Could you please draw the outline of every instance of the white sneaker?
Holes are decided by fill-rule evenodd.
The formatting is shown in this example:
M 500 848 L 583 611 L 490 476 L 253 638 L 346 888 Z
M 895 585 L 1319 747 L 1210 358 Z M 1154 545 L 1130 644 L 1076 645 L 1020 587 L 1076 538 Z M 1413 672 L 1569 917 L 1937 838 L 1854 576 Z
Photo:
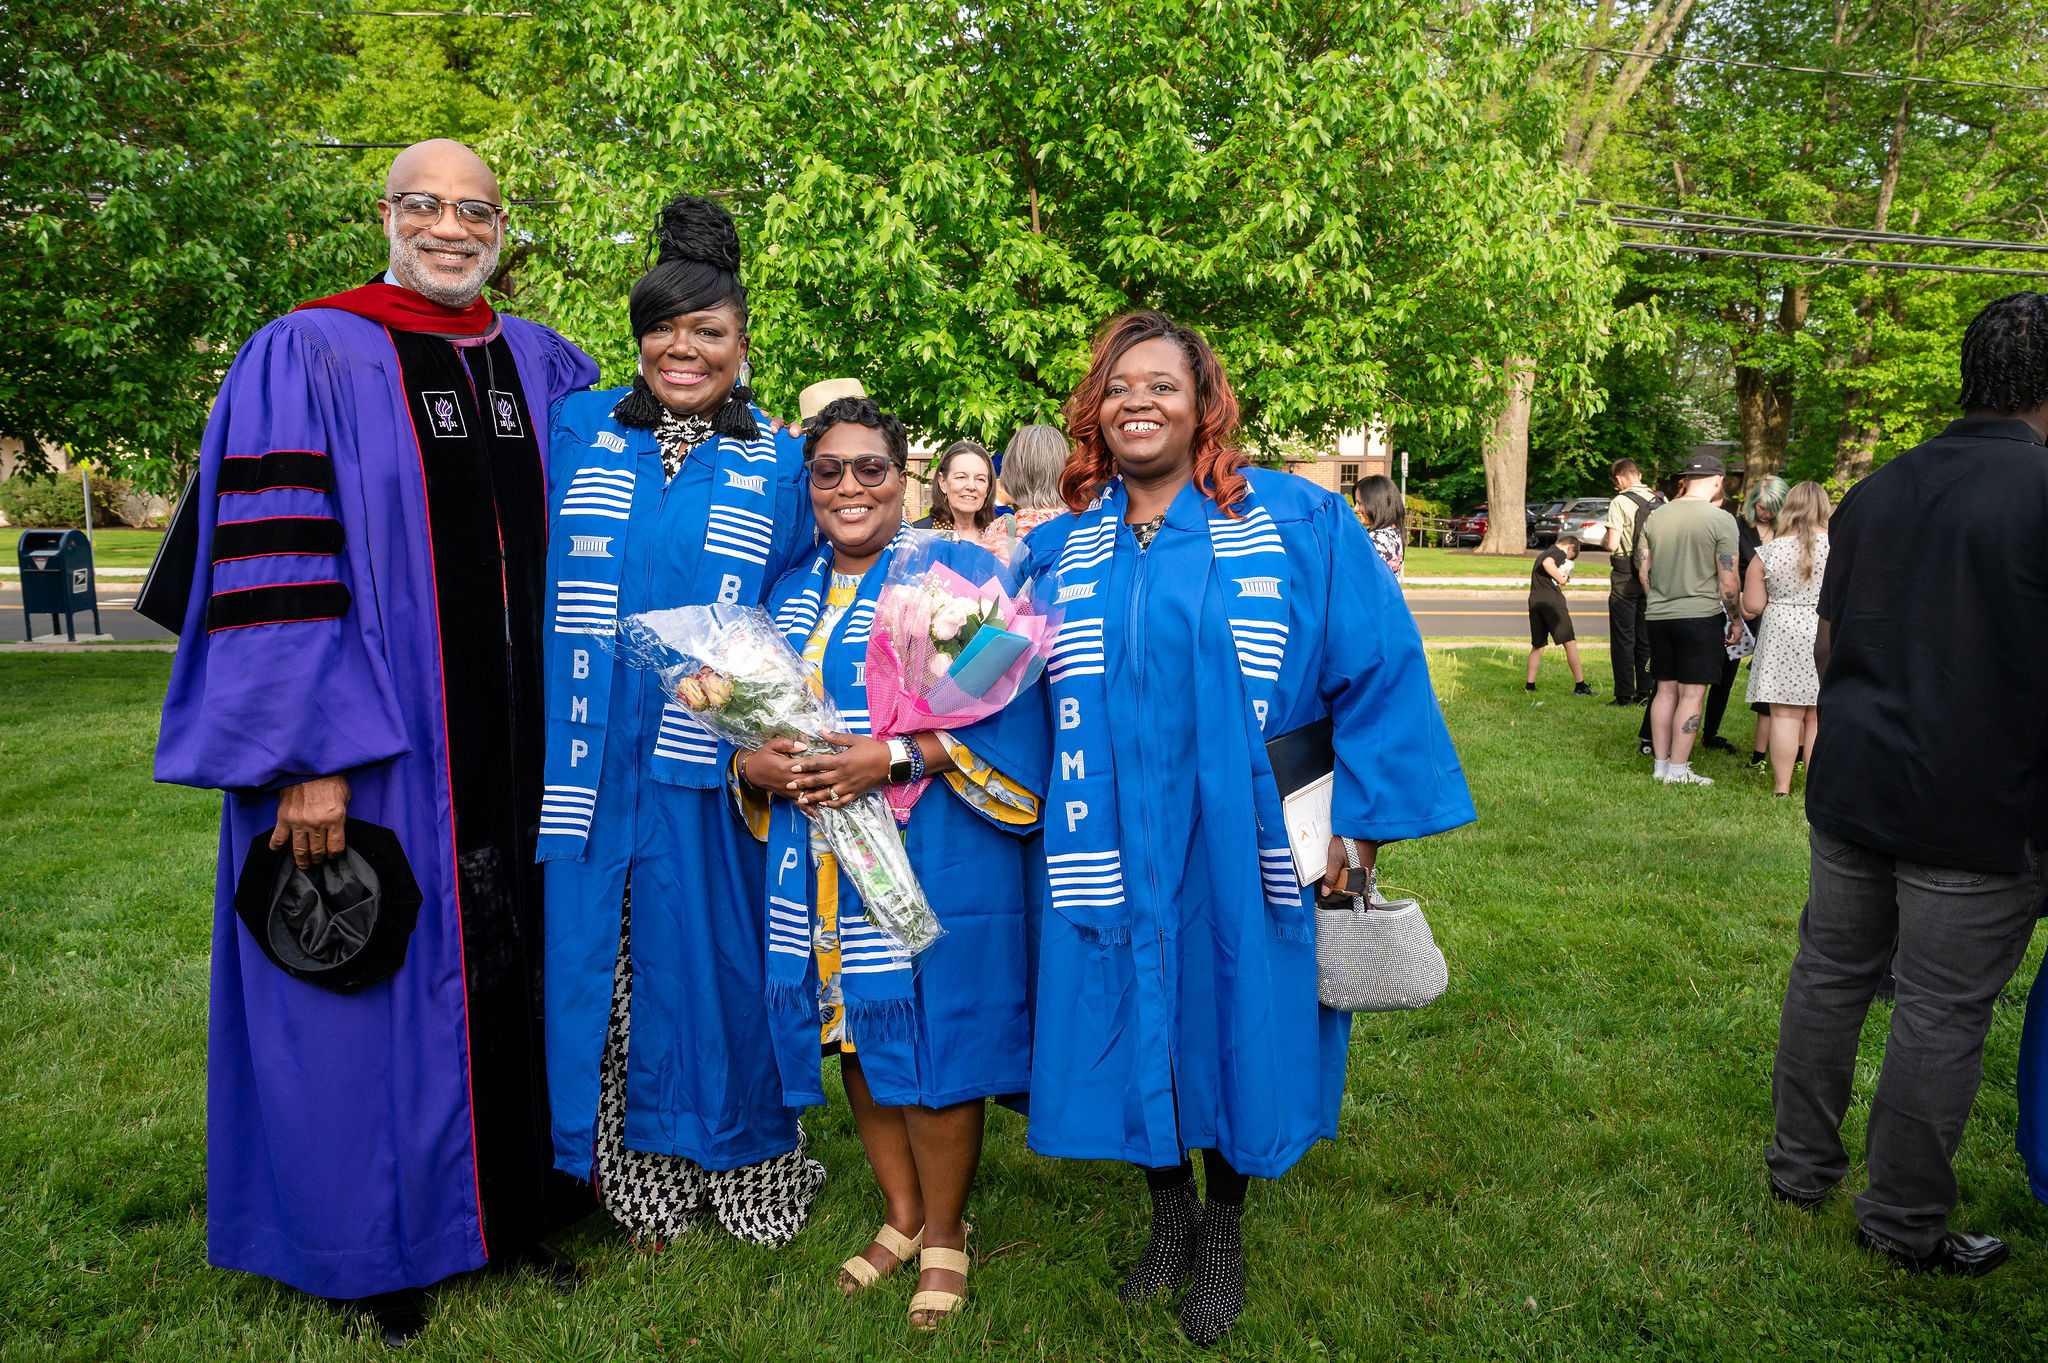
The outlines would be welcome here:
M 1711 787 L 1715 784 L 1714 780 L 1688 769 L 1686 770 L 1674 770 L 1661 778 L 1665 784 L 1679 784 Z

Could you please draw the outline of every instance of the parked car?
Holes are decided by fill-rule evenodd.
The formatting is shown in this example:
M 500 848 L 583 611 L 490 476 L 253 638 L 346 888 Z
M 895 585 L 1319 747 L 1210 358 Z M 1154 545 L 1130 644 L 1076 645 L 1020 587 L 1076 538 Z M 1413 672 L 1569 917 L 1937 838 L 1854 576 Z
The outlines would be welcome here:
M 1451 518 L 1446 523 L 1446 537 L 1452 547 L 1474 547 L 1483 540 L 1488 524 L 1488 507 L 1479 503 L 1464 516 Z M 1525 509 L 1526 533 L 1533 534 L 1537 524 L 1537 509 L 1542 504 L 1529 504 Z
M 1583 547 L 1588 550 L 1604 549 L 1608 530 L 1604 522 L 1612 499 L 1603 497 L 1574 498 L 1559 505 L 1556 511 L 1539 520 L 1536 533 L 1540 540 L 1532 536 L 1532 541 L 1544 545 L 1554 544 L 1559 535 L 1569 533 L 1577 537 Z
M 1488 521 L 1487 506 L 1481 504 L 1472 508 L 1464 515 L 1447 519 L 1445 526 L 1446 539 L 1451 547 L 1460 548 L 1476 546 L 1484 537 Z
M 1569 503 L 1564 500 L 1529 504 L 1531 517 L 1528 541 L 1531 547 L 1538 548 L 1548 547 L 1553 541 L 1557 532 L 1554 520 L 1556 514 Z

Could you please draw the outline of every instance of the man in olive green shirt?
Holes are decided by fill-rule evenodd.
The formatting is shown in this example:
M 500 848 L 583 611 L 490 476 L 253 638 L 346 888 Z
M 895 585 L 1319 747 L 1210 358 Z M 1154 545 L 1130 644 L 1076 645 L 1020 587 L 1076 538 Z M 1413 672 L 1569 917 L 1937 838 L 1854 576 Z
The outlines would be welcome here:
M 1712 780 L 1691 771 L 1690 758 L 1707 687 L 1720 678 L 1728 656 L 1727 647 L 1741 638 L 1737 568 L 1738 530 L 1733 517 L 1713 504 L 1723 488 L 1726 466 L 1715 456 L 1696 456 L 1680 474 L 1680 491 L 1676 499 L 1652 511 L 1642 522 L 1635 549 L 1638 574 L 1646 586 L 1652 674 L 1657 686 L 1650 713 L 1656 779 L 1672 784 L 1711 786 Z

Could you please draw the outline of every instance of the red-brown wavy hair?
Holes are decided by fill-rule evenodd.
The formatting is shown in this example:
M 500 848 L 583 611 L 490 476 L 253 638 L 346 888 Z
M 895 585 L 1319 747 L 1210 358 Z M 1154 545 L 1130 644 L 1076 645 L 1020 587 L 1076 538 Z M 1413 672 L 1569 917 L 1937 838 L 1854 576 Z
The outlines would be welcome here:
M 1249 487 L 1240 470 L 1249 461 L 1235 443 L 1240 417 L 1239 405 L 1219 359 L 1203 335 L 1156 311 L 1137 311 L 1113 318 L 1099 331 L 1093 345 L 1091 367 L 1064 407 L 1073 448 L 1060 480 L 1061 497 L 1071 510 L 1082 511 L 1115 474 L 1114 461 L 1101 434 L 1100 412 L 1110 373 L 1119 359 L 1135 345 L 1154 339 L 1169 338 L 1181 347 L 1195 384 L 1196 430 L 1192 446 L 1194 482 L 1202 494 L 1235 517 L 1234 505 Z

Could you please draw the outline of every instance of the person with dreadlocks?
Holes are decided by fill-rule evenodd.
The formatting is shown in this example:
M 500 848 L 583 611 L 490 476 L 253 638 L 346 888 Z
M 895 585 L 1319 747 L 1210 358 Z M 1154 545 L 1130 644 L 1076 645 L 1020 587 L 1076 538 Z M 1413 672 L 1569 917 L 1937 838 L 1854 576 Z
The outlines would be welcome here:
M 1143 1170 L 1152 1206 L 1150 1241 L 1120 1289 L 1126 1303 L 1181 1291 L 1180 1320 L 1191 1341 L 1213 1345 L 1243 1309 L 1246 1283 L 1240 1224 L 1249 1178 L 1279 1179 L 1319 1140 L 1336 1135 L 1351 1017 L 1319 1006 L 1312 903 L 1290 847 L 1268 742 L 1316 752 L 1303 760 L 1334 774 L 1331 836 L 1305 878 L 1367 894 L 1378 844 L 1445 831 L 1475 819 L 1474 806 L 1430 684 L 1420 636 L 1395 582 L 1341 498 L 1302 479 L 1252 468 L 1234 444 L 1239 408 L 1221 364 L 1203 336 L 1153 311 L 1115 318 L 1095 341 L 1091 367 L 1065 409 L 1074 449 L 1061 482 L 1069 514 L 1033 533 L 1034 578 L 1064 612 L 1045 675 L 1057 755 L 1045 804 L 1046 903 L 1041 917 L 1028 1145 L 1051 1157 L 1128 1160 Z M 1189 1150 L 1204 1151 L 1207 1205 L 1197 1196 Z
M 631 290 L 628 315 L 640 358 L 631 387 L 571 396 L 554 409 L 546 773 L 539 842 L 548 885 L 547 1033 L 556 1167 L 593 1183 L 609 1212 L 643 1245 L 669 1242 L 710 1212 L 735 1235 L 762 1245 L 784 1243 L 802 1227 L 824 1171 L 805 1156 L 797 1109 L 785 1106 L 765 1014 L 764 866 L 723 795 L 730 753 L 664 694 L 656 674 L 618 664 L 601 642 L 622 615 L 695 604 L 760 605 L 768 588 L 811 549 L 815 533 L 798 438 L 772 426 L 746 387 L 748 307 L 737 228 L 726 210 L 703 198 L 678 197 L 659 213 L 656 264 Z
M 1854 1198 L 1862 1246 L 1910 1271 L 1980 1276 L 2008 1257 L 2002 1239 L 1950 1227 L 1958 1190 L 1951 1163 L 1980 1084 L 1984 1043 L 2000 992 L 2025 955 L 2044 896 L 2043 851 L 2048 848 L 2048 631 L 2048 574 L 2037 567 L 2048 519 L 2048 295 L 2023 291 L 1992 302 L 1969 324 L 1961 344 L 1961 418 L 1849 489 L 1830 520 L 1828 566 L 1815 609 L 1819 723 L 1807 788 L 1811 880 L 1785 996 L 1772 1081 L 1776 1129 L 1765 1159 L 1772 1194 L 1801 1208 L 1817 1207 L 1851 1168 L 1839 1130 L 1848 1111 L 1867 1009 L 1889 965 L 1896 971 L 1896 999 L 1863 1143 L 1869 1185 Z M 2048 1185 L 2041 1030 L 2048 989 L 2031 998 L 2022 1075 L 2021 1148 L 2030 1155 L 2036 1192 Z M 1927 526 L 1968 526 L 1968 534 L 1927 534 Z

